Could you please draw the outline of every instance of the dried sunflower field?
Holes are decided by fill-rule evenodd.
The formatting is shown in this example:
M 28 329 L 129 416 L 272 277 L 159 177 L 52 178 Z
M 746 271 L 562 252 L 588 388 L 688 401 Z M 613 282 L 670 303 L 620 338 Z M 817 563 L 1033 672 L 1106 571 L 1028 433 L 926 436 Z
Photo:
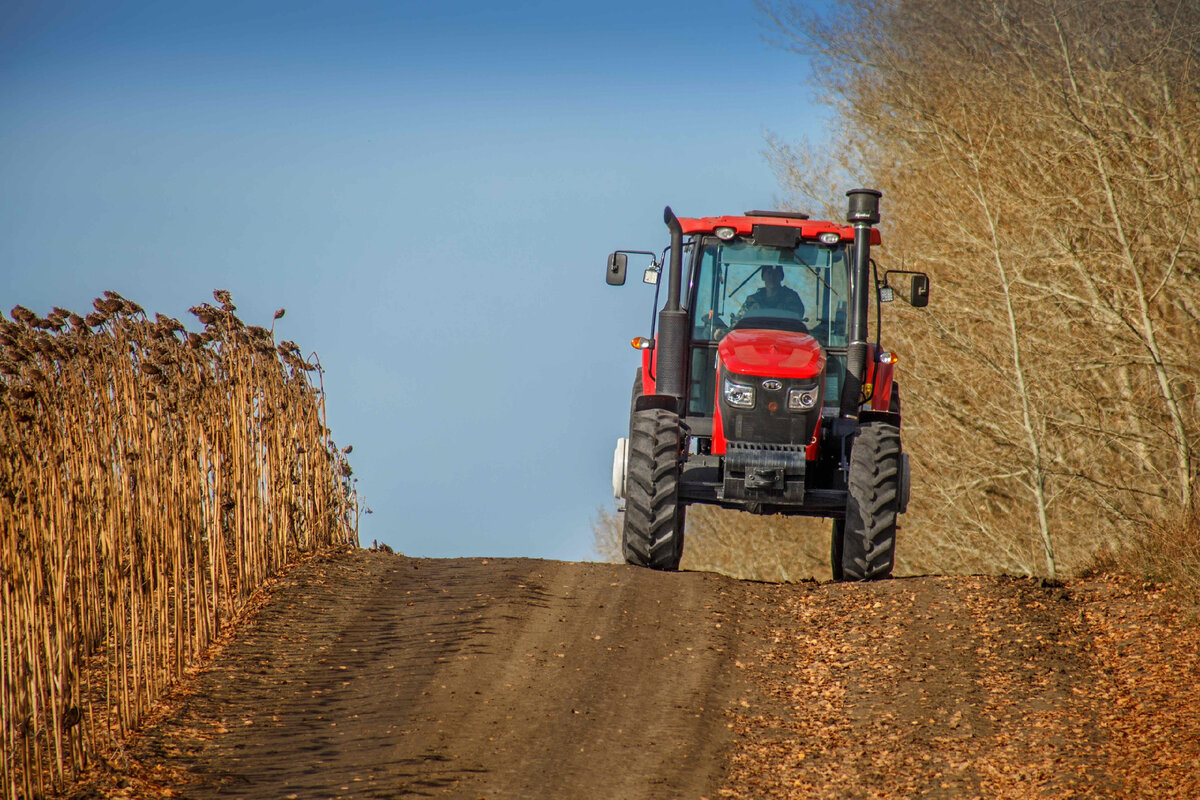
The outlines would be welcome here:
M 249 599 L 261 582 L 299 554 L 357 542 L 358 504 L 345 454 L 329 439 L 318 363 L 304 358 L 294 342 L 275 343 L 272 330 L 241 323 L 228 292 L 216 291 L 215 300 L 190 309 L 205 328 L 198 334 L 162 314 L 151 320 L 140 306 L 110 291 L 85 318 L 57 307 L 45 319 L 19 305 L 0 323 L 0 736 L 3 742 L 0 787 L 3 798 L 35 797 L 65 784 L 94 758 L 111 750 Z

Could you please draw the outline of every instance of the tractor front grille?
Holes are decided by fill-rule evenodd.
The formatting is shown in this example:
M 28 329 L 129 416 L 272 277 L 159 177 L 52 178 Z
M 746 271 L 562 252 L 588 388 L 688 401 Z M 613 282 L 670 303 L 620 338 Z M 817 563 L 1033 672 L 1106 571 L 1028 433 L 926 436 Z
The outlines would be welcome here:
M 819 380 L 776 380 L 780 388 L 772 390 L 763 387 L 764 377 L 744 376 L 726 372 L 722 367 L 718 391 L 724 436 L 728 442 L 742 442 L 758 446 L 779 445 L 806 445 L 811 441 L 820 412 L 820 399 L 813 408 L 802 412 L 787 410 L 787 392 L 793 388 L 815 388 Z M 732 406 L 726 402 L 722 388 L 727 380 L 740 384 L 755 386 L 755 407 L 747 409 Z

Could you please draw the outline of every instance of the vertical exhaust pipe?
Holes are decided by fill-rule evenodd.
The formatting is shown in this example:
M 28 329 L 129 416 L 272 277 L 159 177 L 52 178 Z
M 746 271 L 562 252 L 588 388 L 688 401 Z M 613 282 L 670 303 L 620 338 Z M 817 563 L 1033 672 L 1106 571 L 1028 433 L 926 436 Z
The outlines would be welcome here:
M 687 313 L 681 306 L 683 231 L 677 218 L 669 206 L 664 209 L 664 220 L 671 233 L 671 249 L 668 290 L 665 304 L 658 317 L 659 323 L 656 387 L 659 394 L 671 395 L 681 402 L 684 395 L 684 380 L 688 327 Z M 682 401 L 678 410 L 682 413 Z
M 879 201 L 882 195 L 881 191 L 870 189 L 855 189 L 847 192 L 848 202 L 847 221 L 853 225 L 855 232 L 854 261 L 850 277 L 850 293 L 852 301 L 848 322 L 849 343 L 847 352 L 846 373 L 842 389 L 840 413 L 842 417 L 857 417 L 859 403 L 865 371 L 868 328 L 868 304 L 870 285 L 870 238 L 872 226 L 879 222 Z

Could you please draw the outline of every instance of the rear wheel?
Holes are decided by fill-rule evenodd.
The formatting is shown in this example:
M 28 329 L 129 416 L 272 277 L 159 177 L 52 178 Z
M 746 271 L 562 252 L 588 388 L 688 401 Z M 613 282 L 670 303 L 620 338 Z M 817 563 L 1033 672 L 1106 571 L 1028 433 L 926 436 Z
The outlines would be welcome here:
M 897 426 L 881 422 L 871 422 L 859 426 L 850 457 L 849 489 L 845 520 L 842 524 L 841 549 L 841 576 L 834 565 L 834 579 L 860 581 L 884 579 L 891 576 L 894 564 L 897 513 L 899 500 L 901 461 L 900 432 Z M 835 535 L 839 526 L 835 521 Z M 836 542 L 832 550 L 837 554 Z
M 649 409 L 632 413 L 623 533 L 623 549 L 626 563 L 663 570 L 678 570 L 683 548 L 684 509 L 678 497 L 679 461 L 681 449 L 680 421 L 676 414 L 662 409 Z

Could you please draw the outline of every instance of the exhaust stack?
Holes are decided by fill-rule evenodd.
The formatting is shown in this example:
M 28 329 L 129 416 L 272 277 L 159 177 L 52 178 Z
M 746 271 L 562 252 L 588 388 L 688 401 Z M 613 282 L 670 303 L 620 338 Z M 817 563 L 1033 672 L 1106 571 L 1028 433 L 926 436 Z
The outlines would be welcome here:
M 659 313 L 659 325 L 656 381 L 657 393 L 675 397 L 680 403 L 680 411 L 684 394 L 684 363 L 688 332 L 687 312 L 681 306 L 683 231 L 677 218 L 669 206 L 664 209 L 664 221 L 671 232 L 671 249 L 668 290 L 665 305 Z
M 883 193 L 873 189 L 855 189 L 847 192 L 848 202 L 847 221 L 853 225 L 855 232 L 854 262 L 850 277 L 850 294 L 852 301 L 848 322 L 849 343 L 847 352 L 846 373 L 842 391 L 840 413 L 842 417 L 857 417 L 865 368 L 868 328 L 868 303 L 870 284 L 870 236 L 872 227 L 879 222 L 879 201 Z

